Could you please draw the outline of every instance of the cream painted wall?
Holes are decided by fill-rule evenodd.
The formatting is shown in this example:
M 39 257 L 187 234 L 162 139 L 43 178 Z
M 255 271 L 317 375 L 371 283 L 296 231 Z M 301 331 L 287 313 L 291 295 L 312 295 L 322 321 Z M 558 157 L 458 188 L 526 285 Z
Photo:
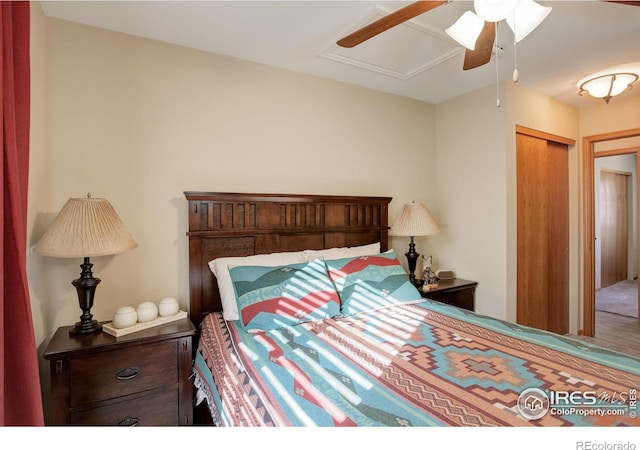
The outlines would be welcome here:
M 38 342 L 46 341 L 59 326 L 75 323 L 80 315 L 76 293 L 70 282 L 79 275 L 81 261 L 41 257 L 33 252 L 33 247 L 69 197 L 82 197 L 89 191 L 95 197 L 105 197 L 112 203 L 140 247 L 120 255 L 92 258 L 94 274 L 101 279 L 92 313 L 99 320 L 109 320 L 117 307 L 174 295 L 185 310 L 188 302 L 188 259 L 185 190 L 392 196 L 389 216 L 393 221 L 403 203 L 412 200 L 435 204 L 435 180 L 434 107 L 428 104 L 325 79 L 40 16 L 33 33 L 47 40 L 47 52 L 34 55 L 36 66 L 46 68 L 46 98 L 34 98 L 35 109 L 48 111 L 47 118 L 36 122 L 34 133 L 49 129 L 32 149 L 29 273 Z M 394 238 L 391 242 L 401 255 L 409 246 L 405 238 Z M 420 253 L 431 243 L 419 242 Z
M 507 227 L 505 182 L 506 152 L 504 110 L 496 107 L 496 88 L 491 87 L 436 105 L 436 140 L 438 151 L 436 159 L 438 204 L 434 207 L 439 217 L 442 233 L 432 238 L 438 250 L 433 262 L 440 268 L 453 269 L 458 277 L 479 282 L 476 292 L 476 312 L 504 319 L 506 308 L 506 235 Z
M 581 137 L 590 136 L 608 133 L 616 131 L 640 128 L 640 95 L 626 97 L 622 96 L 612 99 L 608 105 L 602 101 L 594 101 L 593 106 L 581 109 L 580 114 L 579 129 Z

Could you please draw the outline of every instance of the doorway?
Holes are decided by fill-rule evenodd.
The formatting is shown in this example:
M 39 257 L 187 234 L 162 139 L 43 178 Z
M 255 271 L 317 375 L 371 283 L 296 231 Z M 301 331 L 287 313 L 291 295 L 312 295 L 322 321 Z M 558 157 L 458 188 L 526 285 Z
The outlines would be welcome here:
M 596 154 L 596 190 L 595 194 L 599 201 L 596 205 L 596 227 L 596 290 L 603 289 L 622 281 L 635 278 L 633 267 L 637 258 L 631 258 L 634 252 L 628 246 L 635 241 L 630 233 L 635 227 L 633 220 L 633 207 L 630 203 L 634 197 L 633 193 L 635 182 L 634 172 L 637 165 L 635 154 L 600 157 Z M 622 166 L 628 162 L 631 172 L 616 170 L 611 168 L 617 165 Z M 598 170 L 598 166 L 605 167 Z
M 584 247 L 584 279 L 583 292 L 584 296 L 583 309 L 583 327 L 578 333 L 593 337 L 595 333 L 595 297 L 597 276 L 596 271 L 596 241 L 595 212 L 596 208 L 594 182 L 595 158 L 603 156 L 610 156 L 616 154 L 623 154 L 636 153 L 636 172 L 640 174 L 640 149 L 637 145 L 624 148 L 626 142 L 640 136 L 640 129 L 632 129 L 597 135 L 584 137 L 583 142 L 584 196 L 584 223 L 585 227 L 583 249 Z M 618 144 L 621 149 L 613 150 L 596 151 L 596 146 L 602 143 Z M 635 257 L 640 256 L 640 231 L 636 231 L 634 237 L 636 238 Z M 635 205 L 640 204 L 637 194 Z M 637 301 L 640 307 L 640 296 Z M 636 194 L 639 189 L 636 185 Z
M 618 326 L 638 319 L 638 256 L 636 239 L 638 222 L 637 202 L 637 157 L 634 149 L 603 151 L 596 147 L 595 158 L 595 187 L 596 271 L 595 317 L 596 334 L 608 333 L 613 326 L 619 332 Z M 620 317 L 614 319 L 611 314 Z

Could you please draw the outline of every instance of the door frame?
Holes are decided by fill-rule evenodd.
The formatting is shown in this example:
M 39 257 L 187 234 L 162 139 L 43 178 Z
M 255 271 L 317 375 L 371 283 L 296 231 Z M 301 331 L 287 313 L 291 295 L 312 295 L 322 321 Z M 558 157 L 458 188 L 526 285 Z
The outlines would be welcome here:
M 583 137 L 582 142 L 583 160 L 584 194 L 584 204 L 583 217 L 584 229 L 583 252 L 584 257 L 583 262 L 583 327 L 578 333 L 593 337 L 595 333 L 595 224 L 594 213 L 595 209 L 594 188 L 594 173 L 595 143 L 640 136 L 640 128 L 631 129 Z M 640 174 L 640 150 L 635 149 L 621 149 L 619 154 L 637 152 L 637 167 Z M 597 152 L 601 156 L 616 154 L 616 150 L 609 152 Z M 640 226 L 639 228 L 638 251 L 640 256 Z M 640 196 L 638 202 L 640 203 Z

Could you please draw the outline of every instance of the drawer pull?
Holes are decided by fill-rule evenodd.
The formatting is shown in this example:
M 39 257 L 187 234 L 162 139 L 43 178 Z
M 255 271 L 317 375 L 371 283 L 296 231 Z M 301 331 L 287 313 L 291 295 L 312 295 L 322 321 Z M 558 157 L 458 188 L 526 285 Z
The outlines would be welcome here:
M 139 423 L 139 418 L 130 416 L 127 416 L 119 421 L 117 425 L 120 426 L 135 426 Z
M 119 380 L 129 380 L 134 378 L 139 375 L 139 370 L 138 366 L 131 366 L 133 367 L 128 367 L 120 370 L 117 372 L 116 377 Z

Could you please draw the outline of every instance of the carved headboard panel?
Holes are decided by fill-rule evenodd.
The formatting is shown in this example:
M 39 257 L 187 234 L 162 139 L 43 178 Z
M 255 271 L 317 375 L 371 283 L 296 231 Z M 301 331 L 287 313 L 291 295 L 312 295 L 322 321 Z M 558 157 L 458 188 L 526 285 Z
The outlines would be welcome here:
M 210 260 L 221 257 L 254 255 L 278 252 L 357 246 L 380 242 L 382 252 L 388 249 L 388 207 L 391 197 L 366 197 L 344 196 L 222 193 L 198 192 L 184 192 L 189 204 L 188 216 L 190 308 L 189 316 L 197 326 L 208 312 L 221 311 L 221 302 L 216 281 L 208 266 Z

